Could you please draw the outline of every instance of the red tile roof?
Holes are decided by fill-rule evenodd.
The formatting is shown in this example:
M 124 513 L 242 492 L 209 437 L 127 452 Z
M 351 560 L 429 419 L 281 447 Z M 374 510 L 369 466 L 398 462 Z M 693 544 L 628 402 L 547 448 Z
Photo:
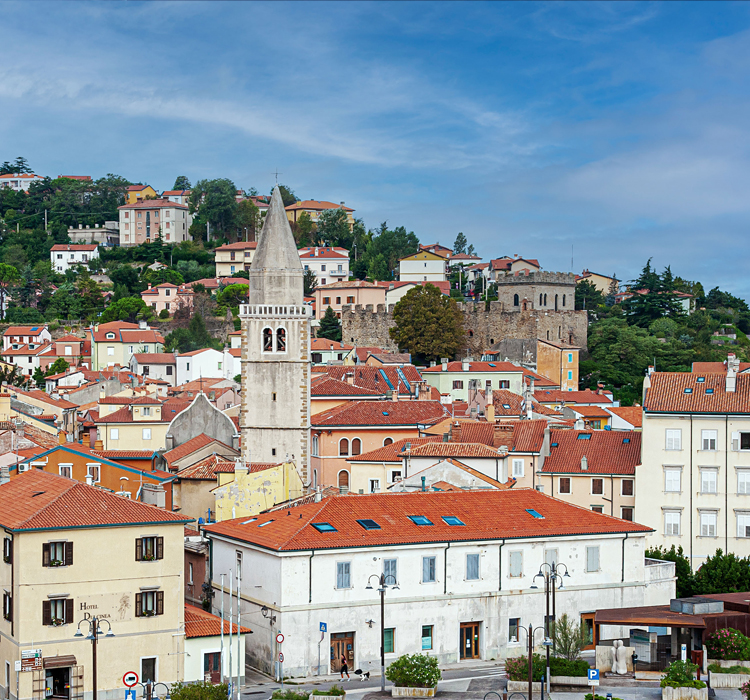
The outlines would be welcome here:
M 750 413 L 750 374 L 738 374 L 736 378 L 736 391 L 726 392 L 726 375 L 716 373 L 699 376 L 693 373 L 678 373 L 658 372 L 651 375 L 651 386 L 647 389 L 644 404 L 644 412 L 649 413 L 661 412 L 676 413 L 732 413 L 745 414 Z
M 512 451 L 518 453 L 537 453 L 541 452 L 545 430 L 549 424 L 546 419 L 534 419 L 526 420 L 512 421 L 514 444 Z
M 123 459 L 152 459 L 156 454 L 156 452 L 152 450 L 92 450 L 93 454 L 106 459 L 110 459 L 115 461 Z
M 173 208 L 177 209 L 188 210 L 188 206 L 184 204 L 179 203 L 166 199 L 155 199 L 151 200 L 140 200 L 136 202 L 118 207 L 118 210 L 133 209 L 152 209 Z
M 473 443 L 445 442 L 433 442 L 414 447 L 413 445 L 409 455 L 415 457 L 455 458 L 459 460 L 465 458 L 485 458 L 498 459 L 499 455 L 497 450 L 483 444 Z
M 535 391 L 534 398 L 541 403 L 557 403 L 564 402 L 567 404 L 612 404 L 613 399 L 611 395 L 604 393 L 600 394 L 589 389 L 577 391 L 548 390 L 540 391 Z
M 635 427 L 642 427 L 643 410 L 641 406 L 631 406 L 627 407 L 607 407 L 607 411 L 618 416 Z
M 163 457 L 169 465 L 185 457 L 214 442 L 225 447 L 229 447 L 202 432 L 188 441 L 164 453 Z
M 525 372 L 524 368 L 509 362 L 469 362 L 470 372 L 503 372 L 505 373 L 512 372 L 521 374 Z M 447 372 L 462 372 L 462 361 L 454 361 L 447 363 Z M 442 363 L 435 366 L 423 369 L 421 373 L 438 373 L 442 372 Z
M 399 440 L 388 445 L 356 456 L 351 456 L 346 460 L 350 462 L 375 462 L 380 463 L 384 462 L 397 463 L 401 462 L 402 453 L 405 451 L 407 443 L 413 447 L 420 446 L 425 444 L 441 442 L 443 438 L 436 436 L 422 438 L 407 438 Z
M 353 385 L 382 392 L 394 390 L 398 387 L 400 395 L 409 395 L 409 391 L 400 376 L 399 370 L 412 386 L 412 393 L 414 389 L 414 384 L 423 381 L 418 369 L 412 365 L 375 367 L 371 366 L 351 366 L 333 365 L 331 366 L 318 366 L 317 371 L 324 373 L 333 378 L 344 381 L 347 374 L 353 374 Z M 377 350 L 372 347 L 367 350 Z M 384 380 L 384 374 L 388 381 Z
M 524 538 L 545 538 L 557 536 L 653 532 L 651 528 L 605 515 L 552 498 L 533 489 L 484 491 L 395 493 L 352 496 L 334 496 L 317 503 L 294 507 L 294 517 L 289 517 L 281 510 L 263 514 L 251 519 L 245 517 L 208 525 L 203 530 L 276 551 L 292 551 L 355 547 L 367 547 L 413 543 L 448 542 Z M 333 532 L 320 533 L 311 524 L 325 521 L 337 529 Z M 359 519 L 373 519 L 380 525 L 380 529 L 366 530 L 358 523 Z M 434 525 L 418 526 L 408 516 L 426 515 Z M 441 519 L 442 515 L 458 517 L 465 526 L 449 526 Z M 531 515 L 530 510 L 536 511 L 542 518 Z
M 377 397 L 385 395 L 385 390 L 379 391 L 351 385 L 344 381 L 337 380 L 325 375 L 319 379 L 314 378 L 311 384 L 311 397 L 329 396 L 348 397 L 357 397 L 370 396 Z
M 341 342 L 330 340 L 326 338 L 315 338 L 311 340 L 310 345 L 312 351 L 325 351 L 352 350 L 354 346 L 345 344 Z
M 578 473 L 635 475 L 635 467 L 641 463 L 641 431 L 598 431 L 552 430 L 550 438 L 550 455 L 545 459 L 542 471 L 546 473 Z M 581 460 L 585 456 L 589 465 L 586 471 L 581 470 Z M 584 440 L 581 436 L 590 436 Z
M 3 336 L 20 336 L 22 335 L 34 337 L 49 329 L 46 324 L 39 324 L 37 325 L 32 325 L 10 326 L 4 331 Z M 33 333 L 31 329 L 35 329 Z
M 312 247 L 298 250 L 300 258 L 313 260 L 321 258 L 328 259 L 348 259 L 349 255 L 346 249 L 334 247 Z
M 257 242 L 254 241 L 250 242 L 241 241 L 237 242 L 223 245 L 215 249 L 217 251 L 223 251 L 227 250 L 231 251 L 236 250 L 253 250 L 257 248 Z
M 603 418 L 610 419 L 611 415 L 603 407 L 597 406 L 584 406 L 574 405 L 569 407 L 571 410 L 585 418 Z
M 191 519 L 157 507 L 116 495 L 105 490 L 47 472 L 35 469 L 26 472 L 0 486 L 0 524 L 12 530 L 58 529 L 136 524 L 183 523 L 191 521 Z
M 77 409 L 79 405 L 62 399 L 55 399 L 44 392 L 40 390 L 25 391 L 15 387 L 9 390 L 21 400 L 25 397 L 29 397 L 60 409 Z
M 174 353 L 135 353 L 133 356 L 139 364 L 163 364 L 167 365 L 176 364 L 176 359 Z
M 316 291 L 335 289 L 352 289 L 365 288 L 380 289 L 381 287 L 375 283 L 364 280 L 354 280 L 350 281 L 341 281 L 332 283 L 325 285 L 319 285 L 316 287 Z
M 319 210 L 336 209 L 340 208 L 348 212 L 353 212 L 354 209 L 347 207 L 342 204 L 336 204 L 328 201 L 308 200 L 303 200 L 295 203 L 284 208 L 288 211 L 298 210 L 302 209 Z
M 231 629 L 232 634 L 237 634 L 237 624 L 229 622 L 218 617 L 200 608 L 186 603 L 185 606 L 185 638 L 213 637 L 217 637 L 221 635 L 223 626 L 224 634 L 229 634 Z M 244 627 L 240 627 L 240 634 L 248 634 L 252 632 L 251 628 Z
M 317 428 L 331 426 L 393 426 L 402 425 L 415 426 L 419 424 L 432 424 L 444 418 L 448 414 L 441 403 L 433 401 L 352 401 L 312 416 L 311 425 Z
M 212 454 L 196 463 L 180 470 L 175 474 L 179 478 L 197 480 L 207 480 L 212 481 L 216 479 L 217 472 L 234 472 L 235 466 L 235 462 L 226 459 L 216 454 Z

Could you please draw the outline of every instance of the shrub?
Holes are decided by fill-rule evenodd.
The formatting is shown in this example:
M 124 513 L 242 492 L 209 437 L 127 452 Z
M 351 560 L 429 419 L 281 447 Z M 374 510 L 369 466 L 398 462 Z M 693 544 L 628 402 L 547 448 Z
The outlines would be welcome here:
M 518 681 L 528 681 L 528 656 L 521 656 L 523 657 L 508 658 L 505 665 L 508 676 L 511 680 Z M 539 654 L 532 655 L 532 680 L 535 682 L 541 681 L 542 676 L 546 673 L 546 659 Z
M 709 657 L 724 660 L 750 660 L 750 639 L 735 629 L 729 628 L 722 628 L 710 634 L 706 640 L 706 645 Z
M 322 690 L 316 689 L 312 691 L 312 695 L 335 696 L 344 696 L 346 693 L 342 686 L 334 684 L 327 690 Z
M 588 662 L 582 659 L 578 659 L 573 661 L 564 658 L 556 657 L 551 657 L 550 662 L 550 672 L 552 676 L 568 676 L 583 677 L 587 676 L 588 671 L 590 667 Z
M 169 318 L 170 316 L 169 311 L 165 308 L 159 313 L 159 317 L 160 319 L 165 320 Z
M 591 693 L 589 693 L 585 695 L 585 699 L 583 700 L 608 700 L 603 696 L 599 695 L 595 695 Z M 611 700 L 622 700 L 621 698 L 613 697 L 612 696 Z
M 386 668 L 386 678 L 399 687 L 412 687 L 433 688 L 441 678 L 441 674 L 437 659 L 423 654 L 414 654 L 410 655 L 403 655 Z
M 702 688 L 707 687 L 705 683 L 694 678 L 694 675 L 699 666 L 688 661 L 676 661 L 667 666 L 664 677 L 661 681 L 661 687 L 685 687 Z
M 750 700 L 750 682 L 747 682 L 740 687 L 740 691 L 744 696 L 747 700 Z
M 713 673 L 736 674 L 750 674 L 750 668 L 744 666 L 738 665 L 734 665 L 730 667 L 722 667 L 717 663 L 712 664 L 708 664 L 707 670 Z
M 579 622 L 570 617 L 565 613 L 558 620 L 552 622 L 551 636 L 554 641 L 555 654 L 571 661 L 579 659 L 581 650 L 586 644 L 588 636 L 586 628 L 583 622 Z M 569 674 L 559 674 L 562 675 L 571 675 Z
M 206 682 L 184 684 L 179 682 L 174 684 L 170 687 L 170 696 L 178 700 L 226 700 L 228 688 L 226 683 L 214 685 Z
M 277 690 L 271 695 L 272 700 L 308 700 L 309 696 L 309 693 L 301 691 L 287 690 L 283 691 Z M 226 692 L 223 700 L 226 698 Z

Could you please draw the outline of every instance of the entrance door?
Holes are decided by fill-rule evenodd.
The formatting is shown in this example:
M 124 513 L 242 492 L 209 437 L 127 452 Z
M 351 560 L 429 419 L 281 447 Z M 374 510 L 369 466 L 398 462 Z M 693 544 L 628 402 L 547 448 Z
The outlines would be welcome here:
M 353 669 L 354 659 L 354 632 L 340 633 L 331 634 L 330 660 L 331 666 L 331 673 L 339 673 L 342 665 L 341 658 L 343 654 L 347 660 L 350 673 Z
M 67 700 L 71 697 L 70 688 L 71 690 L 70 677 L 70 667 L 65 667 L 61 668 L 56 668 L 46 669 L 45 698 L 54 698 L 57 700 Z
M 480 657 L 479 644 L 479 627 L 481 623 L 478 622 L 460 623 L 460 659 L 475 659 Z
M 220 652 L 204 653 L 204 679 L 215 685 L 221 682 L 220 660 L 221 654 Z
M 581 616 L 581 621 L 585 629 L 586 634 L 585 645 L 581 648 L 586 649 L 595 649 L 595 636 L 594 619 L 595 613 L 583 613 Z

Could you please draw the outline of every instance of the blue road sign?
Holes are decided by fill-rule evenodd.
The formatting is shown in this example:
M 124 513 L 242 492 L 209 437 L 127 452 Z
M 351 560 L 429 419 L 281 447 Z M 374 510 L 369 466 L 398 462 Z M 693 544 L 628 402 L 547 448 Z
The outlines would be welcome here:
M 599 685 L 600 673 L 598 669 L 588 669 L 588 685 Z
M 321 622 L 320 625 L 320 631 L 324 633 L 328 632 L 327 631 L 327 623 L 323 622 Z

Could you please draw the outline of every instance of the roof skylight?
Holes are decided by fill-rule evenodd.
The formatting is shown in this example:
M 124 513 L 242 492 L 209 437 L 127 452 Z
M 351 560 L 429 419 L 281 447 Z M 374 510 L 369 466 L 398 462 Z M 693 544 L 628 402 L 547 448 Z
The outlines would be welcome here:
M 312 526 L 321 533 L 326 532 L 335 532 L 338 530 L 334 526 L 327 522 L 321 522 L 319 523 L 312 523 Z
M 375 521 L 371 519 L 360 519 L 356 521 L 365 529 L 368 530 L 376 530 L 381 529 L 381 526 Z
M 540 519 L 544 519 L 544 516 L 540 514 L 540 513 L 533 509 L 526 509 L 526 512 L 533 516 L 535 518 Z
M 416 524 L 422 526 L 430 526 L 434 524 L 425 516 L 420 515 L 418 516 L 408 516 L 410 520 Z
M 450 526 L 464 526 L 465 524 L 458 517 L 454 516 L 442 516 L 443 521 Z
M 274 520 L 272 519 L 259 524 L 258 527 L 263 527 L 272 523 Z
M 684 390 L 685 395 L 686 394 L 691 394 L 693 393 L 693 389 L 690 387 L 686 388 Z
M 582 433 L 577 436 L 577 439 L 582 440 L 586 440 L 591 439 L 591 433 Z

